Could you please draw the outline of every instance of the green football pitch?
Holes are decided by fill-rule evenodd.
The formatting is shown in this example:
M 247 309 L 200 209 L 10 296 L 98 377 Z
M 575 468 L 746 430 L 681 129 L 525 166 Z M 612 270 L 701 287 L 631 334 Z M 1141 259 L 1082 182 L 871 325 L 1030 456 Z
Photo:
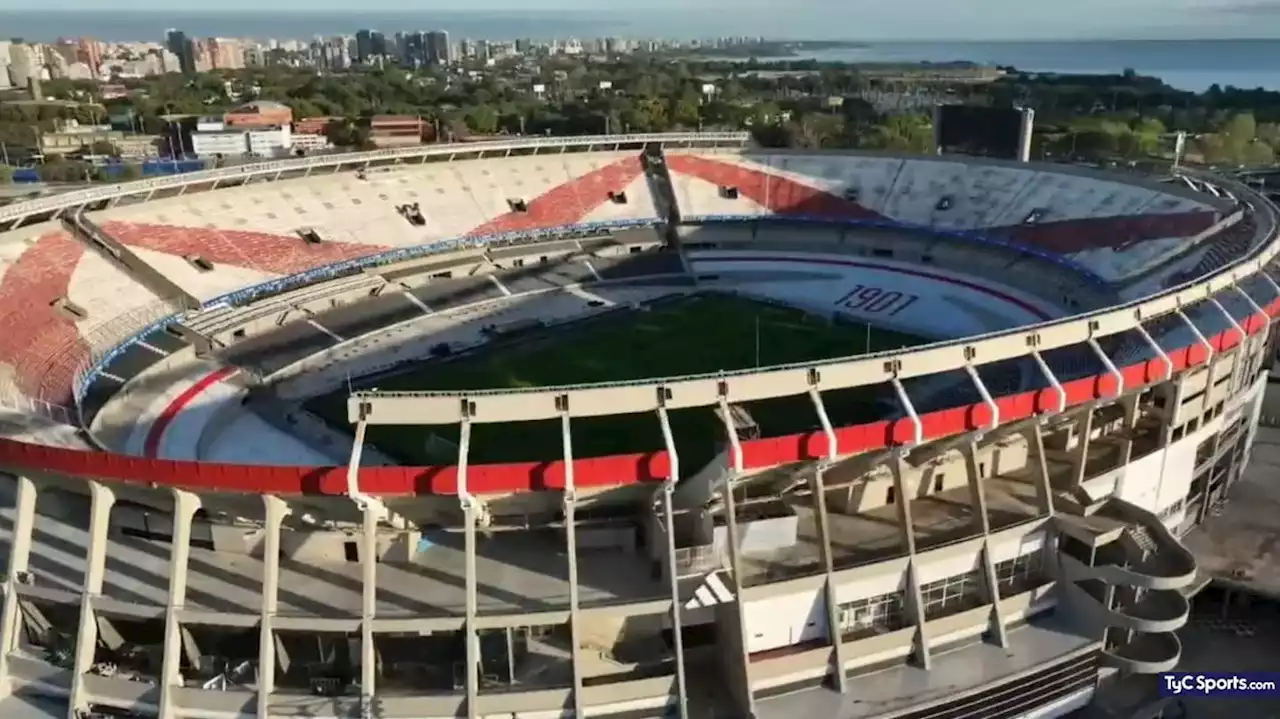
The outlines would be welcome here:
M 622 309 L 570 324 L 532 330 L 496 339 L 477 349 L 451 357 L 426 359 L 377 378 L 373 384 L 381 391 L 462 390 L 516 388 L 619 381 L 735 370 L 875 352 L 918 344 L 918 337 L 818 316 L 799 310 L 727 294 L 701 294 L 666 298 L 639 309 Z M 561 457 L 560 420 L 473 425 L 470 460 L 478 463 L 550 460 Z M 665 447 L 656 415 L 648 413 L 576 420 L 573 425 L 574 456 L 585 457 L 646 451 Z M 459 428 L 448 426 L 372 426 L 367 433 L 368 443 L 408 465 L 453 463 Z M 722 423 L 712 407 L 674 411 L 669 416 L 685 472 L 695 472 L 717 452 L 725 437 Z M 810 400 L 803 396 L 752 403 L 746 407 L 765 437 L 814 429 L 819 424 Z M 824 395 L 834 422 L 868 419 L 882 393 L 870 387 Z M 333 426 L 349 432 L 345 390 L 311 400 L 306 408 Z

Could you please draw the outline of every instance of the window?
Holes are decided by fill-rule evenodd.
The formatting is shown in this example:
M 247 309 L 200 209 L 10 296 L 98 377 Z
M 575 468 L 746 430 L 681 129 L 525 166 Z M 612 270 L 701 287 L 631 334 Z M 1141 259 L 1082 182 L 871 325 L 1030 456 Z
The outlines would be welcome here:
M 893 592 L 854 601 L 839 607 L 837 620 L 842 634 L 852 633 L 873 634 L 895 631 L 905 626 L 903 596 L 898 592 Z
M 1042 584 L 1044 579 L 1043 552 L 1035 551 L 996 564 L 995 568 L 998 590 L 1002 598 L 1022 593 Z
M 979 605 L 981 601 L 979 593 L 979 574 L 976 569 L 965 574 L 946 578 L 925 584 L 920 587 L 922 604 L 926 621 L 951 615 Z
M 895 504 L 896 498 L 896 490 L 895 486 L 890 485 L 887 489 L 886 494 L 886 499 L 885 501 L 887 505 L 891 505 Z
M 942 492 L 945 485 L 944 480 L 945 478 L 943 473 L 937 473 L 934 478 L 934 492 Z

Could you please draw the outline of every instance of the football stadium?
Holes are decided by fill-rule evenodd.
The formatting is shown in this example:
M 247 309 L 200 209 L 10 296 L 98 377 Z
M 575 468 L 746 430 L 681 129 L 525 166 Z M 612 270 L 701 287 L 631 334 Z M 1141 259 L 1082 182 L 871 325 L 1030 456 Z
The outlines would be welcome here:
M 1087 704 L 1104 681 L 1175 668 L 1192 596 L 1209 581 L 1180 539 L 1214 510 L 1247 463 L 1272 355 L 1270 320 L 1280 312 L 1280 288 L 1266 272 L 1277 250 L 1276 207 L 1236 181 L 1196 172 L 1155 176 L 989 159 L 755 148 L 738 132 L 533 138 L 288 159 L 74 191 L 0 207 L 0 535 L 7 544 L 0 656 L 1 701 L 53 702 L 70 716 L 383 718 L 756 717 L 988 719 L 1063 716 Z

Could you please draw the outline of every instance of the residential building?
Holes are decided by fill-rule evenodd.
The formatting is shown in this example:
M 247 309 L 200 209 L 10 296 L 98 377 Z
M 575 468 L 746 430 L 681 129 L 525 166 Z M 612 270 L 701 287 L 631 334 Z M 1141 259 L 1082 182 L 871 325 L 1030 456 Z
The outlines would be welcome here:
M 195 131 L 190 133 L 191 150 L 199 157 L 220 157 L 227 158 L 250 157 L 272 158 L 286 156 L 292 151 L 292 134 L 289 125 L 236 127 L 222 122 L 220 118 L 212 117 L 198 120 Z
M 63 155 L 88 150 L 96 143 L 103 142 L 110 143 L 118 148 L 125 134 L 108 126 L 99 126 L 81 125 L 71 122 L 60 131 L 41 133 L 39 140 L 39 149 L 43 155 Z
M 178 71 L 185 73 L 191 73 L 195 71 L 194 57 L 192 44 L 183 31 L 169 29 L 166 35 L 166 49 L 178 59 Z
M 428 63 L 434 65 L 446 65 L 451 63 L 452 59 L 448 33 L 444 31 L 432 31 L 426 34 L 427 56 Z
M 370 135 L 370 142 L 379 148 L 400 147 L 421 144 L 429 126 L 420 117 L 412 116 L 399 116 L 383 115 L 372 117 L 369 123 Z

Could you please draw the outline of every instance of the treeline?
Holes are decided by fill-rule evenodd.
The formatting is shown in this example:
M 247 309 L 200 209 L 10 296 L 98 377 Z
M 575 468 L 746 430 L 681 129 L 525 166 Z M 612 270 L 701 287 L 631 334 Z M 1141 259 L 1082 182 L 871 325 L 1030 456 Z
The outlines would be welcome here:
M 86 122 L 106 116 L 131 114 L 138 130 L 158 133 L 168 114 L 215 114 L 256 98 L 289 104 L 297 118 L 331 116 L 328 134 L 337 146 L 367 147 L 366 119 L 378 113 L 424 117 L 445 140 L 504 134 L 565 135 L 686 130 L 749 129 L 761 144 L 772 147 L 847 148 L 929 151 L 931 142 L 930 110 L 939 101 L 1028 106 L 1038 111 L 1033 156 L 1051 160 L 1110 160 L 1166 157 L 1172 152 L 1172 132 L 1189 133 L 1189 159 L 1210 164 L 1270 164 L 1280 148 L 1280 92 L 1214 87 L 1203 93 L 1184 92 L 1133 72 L 1094 76 L 1043 76 L 1013 71 L 992 82 L 950 82 L 914 77 L 886 77 L 855 65 L 798 60 L 779 63 L 739 63 L 710 59 L 633 56 L 607 59 L 552 57 L 533 65 L 516 60 L 459 70 L 387 68 L 331 73 L 281 67 L 128 80 L 131 96 L 102 102 L 93 83 L 54 81 L 45 86 L 49 95 L 92 104 L 46 109 L 0 103 L 0 140 L 45 128 L 71 117 Z

